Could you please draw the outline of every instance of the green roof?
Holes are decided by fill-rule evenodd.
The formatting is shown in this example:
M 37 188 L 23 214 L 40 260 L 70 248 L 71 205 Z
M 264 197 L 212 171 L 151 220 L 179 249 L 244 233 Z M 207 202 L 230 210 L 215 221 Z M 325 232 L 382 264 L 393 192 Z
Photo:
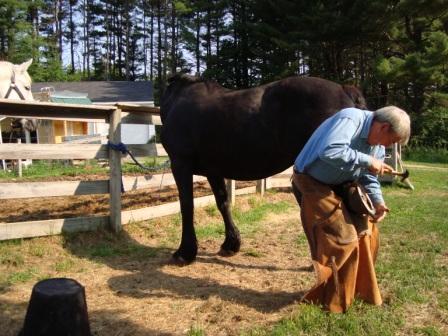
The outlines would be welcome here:
M 63 91 L 57 91 L 52 93 L 50 98 L 51 102 L 60 103 L 75 104 L 79 104 L 88 105 L 92 104 L 91 100 L 87 97 L 87 94 L 74 92 L 72 91 L 65 90 Z

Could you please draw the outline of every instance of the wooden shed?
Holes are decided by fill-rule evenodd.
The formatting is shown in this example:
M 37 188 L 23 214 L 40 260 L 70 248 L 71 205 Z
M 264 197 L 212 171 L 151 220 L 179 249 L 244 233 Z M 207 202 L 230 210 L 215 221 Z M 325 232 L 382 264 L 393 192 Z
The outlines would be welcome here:
M 32 88 L 33 94 L 37 97 L 48 91 L 57 93 L 70 92 L 75 92 L 84 94 L 91 104 L 112 105 L 119 103 L 149 106 L 154 106 L 153 91 L 153 87 L 151 81 L 86 81 L 84 82 L 51 82 L 33 83 Z M 104 142 L 108 132 L 108 125 L 104 123 L 91 123 L 77 124 L 73 122 L 69 123 L 60 122 L 53 125 L 54 134 L 55 144 L 60 141 L 73 140 L 82 136 L 96 137 Z M 155 134 L 154 125 L 134 125 L 128 124 L 122 126 L 122 142 L 132 144 L 142 144 L 147 143 Z M 65 101 L 56 101 L 53 97 L 51 101 L 65 103 L 79 103 L 75 101 L 68 101 L 69 97 L 64 97 Z M 44 134 L 40 139 L 44 143 L 44 137 L 52 137 L 48 134 Z M 48 132 L 52 127 L 46 126 L 45 128 Z M 78 100 L 81 97 L 73 97 Z
M 89 135 L 89 128 L 92 128 L 91 123 L 79 121 L 53 120 L 41 120 L 38 129 L 38 143 L 60 143 L 79 137 L 85 137 Z M 57 103 L 88 105 L 92 104 L 91 100 L 88 98 L 87 93 L 80 93 L 66 90 L 60 91 L 55 91 L 49 90 L 42 91 L 34 95 L 35 99 L 39 101 L 47 101 Z

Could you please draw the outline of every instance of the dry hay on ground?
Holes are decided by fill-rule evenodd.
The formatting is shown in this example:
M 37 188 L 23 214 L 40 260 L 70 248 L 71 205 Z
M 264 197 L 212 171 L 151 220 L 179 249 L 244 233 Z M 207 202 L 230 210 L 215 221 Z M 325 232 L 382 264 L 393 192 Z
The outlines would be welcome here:
M 207 335 L 235 335 L 251 327 L 269 325 L 288 315 L 294 308 L 304 291 L 312 285 L 314 277 L 309 268 L 309 256 L 297 247 L 297 238 L 303 236 L 298 219 L 299 215 L 292 194 L 281 192 L 265 196 L 270 203 L 285 201 L 293 205 L 282 214 L 270 214 L 258 223 L 256 232 L 242 235 L 243 245 L 240 253 L 230 258 L 223 258 L 216 254 L 224 237 L 208 237 L 199 240 L 200 247 L 197 261 L 189 266 L 181 268 L 165 264 L 177 246 L 180 235 L 178 217 L 173 216 L 126 226 L 119 239 L 121 245 L 141 252 L 137 255 L 121 255 L 109 257 L 93 257 L 87 253 L 90 246 L 112 243 L 116 244 L 118 239 L 106 232 L 80 234 L 72 238 L 53 237 L 28 240 L 23 245 L 44 245 L 46 253 L 43 257 L 33 256 L 23 247 L 27 266 L 36 268 L 41 275 L 73 277 L 85 286 L 93 335 L 184 335 L 192 328 L 202 328 Z M 5 336 L 15 335 L 21 325 L 34 281 L 29 281 L 11 287 L 0 293 L 0 324 Z M 218 213 L 197 208 L 197 228 L 222 221 Z M 237 198 L 238 207 L 245 210 L 256 195 Z M 64 260 L 71 260 L 69 270 L 62 272 L 55 271 L 55 266 Z
M 0 222 L 14 222 L 53 219 L 79 217 L 93 215 L 109 215 L 109 195 L 83 195 L 81 196 L 69 196 L 21 199 L 8 199 L 2 200 L 2 207 L 0 207 Z M 176 186 L 174 185 L 161 189 L 155 188 L 126 191 L 122 196 L 122 209 L 127 210 L 143 208 L 170 202 L 174 202 L 178 200 L 178 194 Z M 207 195 L 212 193 L 207 182 L 195 182 L 194 193 L 195 197 Z M 240 188 L 255 185 L 255 182 L 238 182 L 236 187 Z M 83 180 L 91 180 L 95 178 L 87 176 Z

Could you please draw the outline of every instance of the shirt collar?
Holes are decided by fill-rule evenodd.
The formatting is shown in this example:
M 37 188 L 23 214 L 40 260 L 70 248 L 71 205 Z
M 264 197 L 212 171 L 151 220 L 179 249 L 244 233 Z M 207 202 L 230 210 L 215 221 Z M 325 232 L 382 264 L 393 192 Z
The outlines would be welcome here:
M 362 111 L 366 113 L 366 118 L 363 124 L 362 131 L 361 129 L 360 137 L 366 139 L 368 138 L 369 133 L 373 119 L 374 113 L 370 111 Z

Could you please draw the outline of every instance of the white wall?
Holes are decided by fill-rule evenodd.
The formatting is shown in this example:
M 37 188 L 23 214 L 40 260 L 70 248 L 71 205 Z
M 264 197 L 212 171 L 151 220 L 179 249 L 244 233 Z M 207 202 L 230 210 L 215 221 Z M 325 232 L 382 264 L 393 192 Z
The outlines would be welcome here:
M 154 125 L 121 124 L 121 128 L 122 128 L 121 132 L 122 142 L 126 144 L 146 144 L 151 138 L 155 134 L 155 130 Z
M 155 129 L 154 125 L 130 124 L 121 124 L 121 132 L 122 142 L 125 144 L 146 144 L 151 138 L 155 133 Z M 105 123 L 96 123 L 94 127 L 91 128 L 93 132 L 88 134 L 99 134 L 104 137 L 108 136 L 109 125 Z

